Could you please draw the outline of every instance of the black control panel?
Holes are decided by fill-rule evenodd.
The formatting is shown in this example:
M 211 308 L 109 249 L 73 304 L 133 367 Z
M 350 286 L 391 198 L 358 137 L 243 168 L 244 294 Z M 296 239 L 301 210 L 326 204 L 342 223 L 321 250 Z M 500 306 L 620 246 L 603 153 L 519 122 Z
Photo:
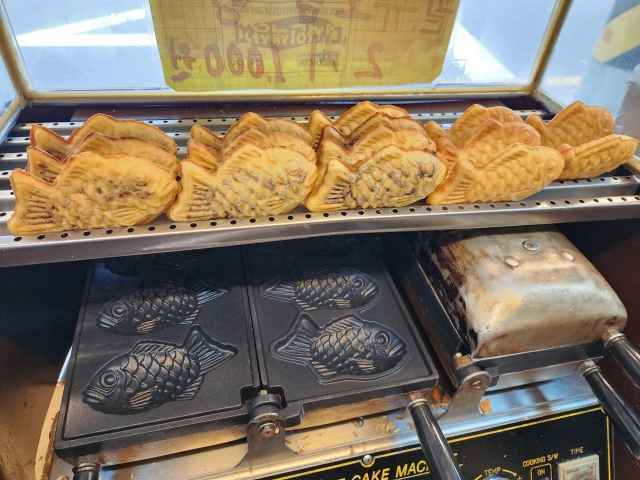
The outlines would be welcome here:
M 449 439 L 451 447 L 459 463 L 465 480 L 609 480 L 613 457 L 609 421 L 599 406 L 563 414 L 531 420 Z M 368 456 L 312 468 L 304 471 L 288 473 L 269 478 L 275 479 L 342 480 L 401 480 L 413 478 L 432 479 L 429 468 L 419 445 L 374 453 Z

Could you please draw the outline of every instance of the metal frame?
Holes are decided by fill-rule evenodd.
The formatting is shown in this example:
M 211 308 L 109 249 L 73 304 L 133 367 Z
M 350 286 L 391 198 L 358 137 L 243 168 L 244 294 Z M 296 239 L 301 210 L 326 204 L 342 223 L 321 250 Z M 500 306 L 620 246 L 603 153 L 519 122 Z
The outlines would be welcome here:
M 528 84 L 518 85 L 475 85 L 466 87 L 444 86 L 407 87 L 403 86 L 377 87 L 356 87 L 340 89 L 306 89 L 285 91 L 277 90 L 195 92 L 178 92 L 170 89 L 162 90 L 104 90 L 82 91 L 41 91 L 36 89 L 31 80 L 18 46 L 4 5 L 0 6 L 0 51 L 15 84 L 29 103 L 56 104 L 69 104 L 76 105 L 88 103 L 120 104 L 159 103 L 194 103 L 268 101 L 272 102 L 293 101 L 297 102 L 308 101 L 365 100 L 386 100 L 390 101 L 411 100 L 490 97 L 528 94 L 532 92 L 535 80 L 544 65 L 553 37 L 562 21 L 570 0 L 557 0 L 538 50 Z

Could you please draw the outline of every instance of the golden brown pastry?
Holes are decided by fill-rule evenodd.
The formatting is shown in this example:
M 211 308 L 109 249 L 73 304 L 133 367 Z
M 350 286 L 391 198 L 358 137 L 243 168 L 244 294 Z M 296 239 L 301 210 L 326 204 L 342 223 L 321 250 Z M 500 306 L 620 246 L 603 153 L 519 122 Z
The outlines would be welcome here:
M 530 115 L 527 119 L 527 123 L 537 130 L 541 137 L 542 146 L 557 148 L 564 143 L 574 147 L 613 134 L 615 122 L 610 112 L 603 107 L 591 106 L 586 106 L 579 100 L 561 110 L 547 125 L 538 114 Z
M 117 120 L 106 114 L 96 114 L 91 117 L 81 126 L 75 129 L 67 140 L 43 126 L 35 125 L 30 130 L 30 145 L 41 149 L 62 160 L 68 156 L 90 133 L 95 132 L 111 137 L 137 137 L 157 144 L 165 148 L 174 155 L 179 151 L 174 141 L 157 127 L 141 122 L 133 120 Z
M 628 136 L 615 134 L 585 143 L 577 147 L 570 147 L 567 143 L 557 148 L 563 155 L 565 159 L 565 165 L 558 179 L 563 180 L 589 178 L 601 175 L 616 168 L 634 155 L 639 141 Z
M 196 164 L 210 173 L 214 173 L 217 169 L 222 161 L 222 153 L 215 149 L 208 146 L 193 138 L 190 138 L 187 143 L 187 154 L 183 161 L 190 161 Z
M 465 141 L 480 125 L 489 120 L 496 120 L 502 123 L 513 122 L 522 122 L 521 118 L 509 108 L 500 106 L 487 108 L 477 104 L 474 104 L 465 111 L 454 123 L 448 132 L 434 121 L 429 121 L 425 126 L 427 134 L 433 139 L 437 141 L 438 138 L 444 137 L 451 141 L 456 146 L 460 147 Z
M 227 156 L 213 175 L 192 162 L 183 161 L 181 167 L 180 192 L 175 202 L 169 209 L 167 214 L 173 221 L 187 221 L 224 218 L 257 217 L 287 213 L 301 203 L 311 190 L 317 175 L 317 167 L 300 153 L 280 147 L 262 148 L 248 142 Z
M 195 125 L 190 129 L 190 134 L 191 138 L 196 140 L 206 146 L 213 149 L 220 151 L 223 147 L 223 137 L 219 137 L 205 127 L 199 125 Z
M 306 199 L 305 206 L 312 211 L 326 211 L 363 208 L 399 207 L 408 205 L 426 197 L 444 178 L 446 171 L 446 166 L 437 156 L 430 152 L 422 150 L 405 150 L 394 145 L 389 145 L 363 162 L 355 165 L 346 165 L 337 158 L 330 159 L 322 183 L 319 188 Z
M 69 159 L 53 183 L 48 184 L 19 169 L 13 170 L 10 179 L 16 199 L 15 211 L 8 222 L 9 230 L 15 235 L 37 234 L 71 230 L 118 227 L 139 225 L 149 222 L 161 214 L 174 199 L 179 187 L 170 169 L 144 159 L 124 156 L 112 156 L 102 157 L 91 152 L 85 152 Z
M 376 152 L 389 145 L 395 145 L 407 150 L 429 150 L 435 153 L 436 145 L 423 131 L 407 130 L 394 130 L 384 125 L 379 125 L 371 130 L 359 139 L 350 150 L 346 150 L 332 140 L 325 140 L 321 142 L 317 152 L 318 160 L 318 176 L 314 190 L 321 183 L 328 163 L 332 157 L 340 159 L 345 165 L 354 165 L 363 161 L 370 157 Z
M 560 176 L 562 180 L 589 178 L 611 171 L 627 161 L 633 156 L 638 143 L 635 139 L 622 135 L 614 135 L 615 120 L 607 109 L 595 106 L 586 106 L 581 101 L 576 101 L 558 113 L 547 125 L 538 114 L 527 117 L 527 123 L 534 127 L 541 135 L 542 145 L 559 149 L 567 161 Z
M 52 183 L 63 167 L 68 158 L 89 151 L 101 156 L 114 156 L 122 155 L 146 159 L 170 169 L 176 177 L 180 169 L 180 163 L 177 157 L 165 148 L 155 143 L 135 137 L 124 137 L 116 138 L 93 132 L 88 135 L 64 160 L 60 160 L 56 157 L 36 147 L 27 147 L 27 154 L 28 163 L 25 171 L 29 172 L 48 183 Z
M 564 164 L 564 157 L 556 150 L 545 147 L 530 147 L 519 142 L 505 148 L 495 157 L 485 163 L 479 164 L 468 158 L 461 158 L 456 162 L 448 176 L 427 198 L 429 204 L 451 204 L 481 202 L 499 202 L 519 200 L 539 191 L 559 176 Z
M 306 142 L 297 136 L 282 132 L 265 132 L 254 127 L 251 127 L 244 130 L 238 135 L 233 138 L 226 144 L 222 153 L 224 157 L 237 148 L 246 143 L 252 143 L 264 147 L 281 147 L 301 153 L 310 161 L 315 164 L 316 162 L 316 153 L 312 147 Z
M 309 117 L 308 128 L 313 140 L 312 146 L 317 146 L 321 132 L 325 126 L 332 126 L 341 134 L 346 137 L 356 128 L 370 117 L 377 113 L 383 113 L 390 117 L 410 117 L 407 111 L 401 108 L 390 105 L 377 105 L 365 100 L 351 108 L 334 121 L 328 118 L 324 113 L 319 110 L 313 111 Z
M 447 169 L 449 173 L 459 158 L 469 158 L 477 167 L 481 168 L 500 153 L 506 147 L 515 143 L 522 143 L 531 147 L 540 146 L 540 135 L 530 126 L 522 122 L 515 122 L 501 123 L 495 120 L 489 120 L 474 131 L 460 147 L 456 147 L 451 141 L 444 137 L 437 138 L 437 149 L 447 161 Z
M 357 127 L 347 136 L 342 135 L 334 126 L 325 126 L 320 135 L 319 144 L 326 140 L 332 140 L 346 150 L 350 150 L 360 138 L 373 129 L 383 125 L 395 130 L 411 130 L 422 133 L 425 132 L 424 127 L 421 123 L 408 117 L 390 117 L 384 113 L 377 113 L 370 117 Z

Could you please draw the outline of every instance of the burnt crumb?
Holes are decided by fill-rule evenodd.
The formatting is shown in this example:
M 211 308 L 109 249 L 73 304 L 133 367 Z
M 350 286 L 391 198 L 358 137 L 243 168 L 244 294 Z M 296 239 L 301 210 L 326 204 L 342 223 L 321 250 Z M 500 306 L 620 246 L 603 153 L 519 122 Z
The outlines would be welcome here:
M 102 192 L 102 188 L 98 187 L 96 187 L 95 190 L 97 194 L 101 195 L 103 191 Z

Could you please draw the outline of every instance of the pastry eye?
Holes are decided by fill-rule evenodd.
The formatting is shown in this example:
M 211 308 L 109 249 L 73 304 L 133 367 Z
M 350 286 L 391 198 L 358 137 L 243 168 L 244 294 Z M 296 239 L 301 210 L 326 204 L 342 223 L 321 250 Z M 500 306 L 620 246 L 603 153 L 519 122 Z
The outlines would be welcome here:
M 365 282 L 364 281 L 363 279 L 359 277 L 354 277 L 351 282 L 354 287 L 358 289 L 363 287 Z
M 115 316 L 122 316 L 125 312 L 126 311 L 125 306 L 119 303 L 119 304 L 114 305 L 111 310 L 112 314 Z
M 106 387 L 110 387 L 114 385 L 115 384 L 117 380 L 116 375 L 112 372 L 107 372 L 102 376 L 101 380 L 101 384 Z
M 379 333 L 376 337 L 375 340 L 376 344 L 383 347 L 389 344 L 389 338 L 387 334 L 383 333 Z

